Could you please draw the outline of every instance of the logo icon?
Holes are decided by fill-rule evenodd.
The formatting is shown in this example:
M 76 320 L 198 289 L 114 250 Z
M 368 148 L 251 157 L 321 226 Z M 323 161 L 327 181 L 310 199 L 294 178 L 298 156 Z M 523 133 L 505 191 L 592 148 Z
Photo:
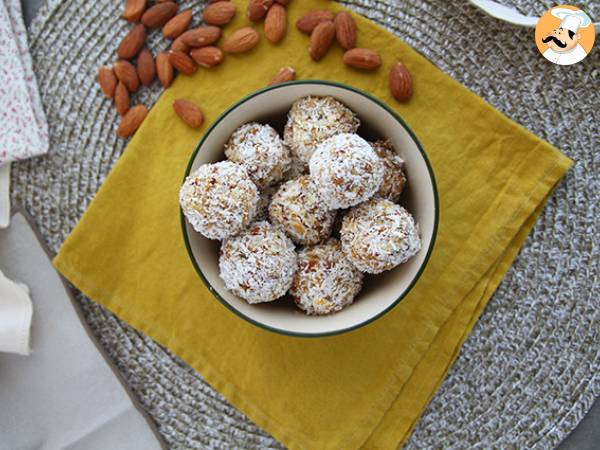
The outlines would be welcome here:
M 550 9 L 541 17 L 536 26 L 535 37 L 537 47 L 546 59 L 558 65 L 571 65 L 583 60 L 592 49 L 595 38 L 594 26 L 589 16 L 579 8 L 568 5 L 560 5 Z

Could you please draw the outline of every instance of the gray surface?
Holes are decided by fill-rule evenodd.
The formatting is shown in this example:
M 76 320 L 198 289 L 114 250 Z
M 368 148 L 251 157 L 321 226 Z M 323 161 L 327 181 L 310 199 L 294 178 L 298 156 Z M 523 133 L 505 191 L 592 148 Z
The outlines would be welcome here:
M 578 423 L 600 391 L 598 375 L 599 324 L 597 299 L 598 281 L 598 183 L 600 177 L 597 153 L 599 116 L 592 106 L 600 104 L 599 52 L 597 47 L 584 63 L 567 69 L 551 66 L 536 51 L 530 30 L 518 29 L 489 18 L 461 1 L 438 0 L 395 2 L 360 0 L 348 2 L 354 8 L 400 35 L 445 71 L 518 122 L 558 147 L 576 161 L 576 166 L 558 188 L 517 261 L 491 301 L 449 375 L 409 442 L 408 448 L 434 448 L 497 447 L 552 448 Z M 14 194 L 35 216 L 52 247 L 56 250 L 82 213 L 124 145 L 111 137 L 116 117 L 106 102 L 86 97 L 99 97 L 93 81 L 96 65 L 110 61 L 118 39 L 102 39 L 102 35 L 124 34 L 126 26 L 116 20 L 120 2 L 94 8 L 90 2 L 72 1 L 81 6 L 50 8 L 33 27 L 33 52 L 37 73 L 41 76 L 42 95 L 51 121 L 52 155 L 44 161 L 19 164 L 13 179 L 19 185 Z M 89 322 L 174 448 L 278 447 L 275 443 L 245 420 L 206 385 L 194 371 L 87 299 L 81 299 Z M 564 449 L 600 448 L 600 415 L 597 403 L 592 413 L 562 445 Z M 57 35 L 57 28 L 67 26 L 66 34 L 78 31 L 68 23 L 87 22 L 90 14 L 104 17 L 82 36 Z M 503 0 L 524 12 L 541 14 L 550 2 L 531 0 Z M 99 112 L 106 124 L 94 128 L 99 119 L 79 113 L 82 102 Z M 73 100 L 61 86 L 71 82 L 86 93 Z M 585 5 L 590 16 L 598 20 L 600 2 L 594 1 Z M 58 62 L 79 68 L 68 73 L 56 66 Z M 94 45 L 86 46 L 83 40 L 91 38 Z M 148 101 L 156 97 L 156 92 L 143 98 Z

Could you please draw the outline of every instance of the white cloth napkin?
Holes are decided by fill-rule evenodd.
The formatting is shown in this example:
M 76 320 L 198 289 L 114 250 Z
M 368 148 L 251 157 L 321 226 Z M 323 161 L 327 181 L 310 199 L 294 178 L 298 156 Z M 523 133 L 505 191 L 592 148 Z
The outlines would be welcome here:
M 7 352 L 28 355 L 30 351 L 29 339 L 30 333 L 30 326 L 32 318 L 32 303 L 29 297 L 29 290 L 25 285 L 11 281 L 0 270 L 0 352 Z

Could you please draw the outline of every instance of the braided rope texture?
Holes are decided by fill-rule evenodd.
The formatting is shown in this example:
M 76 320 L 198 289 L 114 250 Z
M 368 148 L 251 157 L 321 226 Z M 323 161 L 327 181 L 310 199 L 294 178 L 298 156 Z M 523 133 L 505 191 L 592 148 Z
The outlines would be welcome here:
M 600 160 L 598 127 L 600 123 L 600 48 L 596 47 L 584 62 L 567 68 L 552 65 L 538 54 L 531 29 L 518 28 L 490 18 L 463 0 L 350 0 L 342 3 L 397 34 L 443 70 L 517 122 L 554 145 L 577 162 L 550 200 L 522 251 L 488 305 L 443 384 L 428 407 L 405 448 L 412 449 L 513 448 L 546 449 L 557 445 L 577 424 L 600 393 L 600 309 L 599 305 L 600 217 Z M 113 61 L 117 45 L 130 27 L 120 19 L 122 0 L 48 0 L 30 28 L 30 43 L 35 68 L 50 128 L 51 154 L 14 164 L 12 201 L 22 204 L 31 213 L 50 247 L 56 252 L 88 205 L 126 145 L 114 136 L 119 119 L 110 101 L 104 99 L 95 81 L 97 66 Z M 86 320 L 172 449 L 281 449 L 281 445 L 230 405 L 188 365 L 84 296 L 78 295 Z M 501 0 L 527 14 L 540 14 L 554 2 L 532 0 Z M 161 92 L 157 85 L 133 95 L 133 101 L 151 105 Z M 600 14 L 600 0 L 586 2 L 587 13 L 597 20 Z M 159 51 L 167 46 L 157 33 L 150 34 L 149 47 Z M 206 1 L 185 0 L 181 7 L 192 7 L 197 18 Z

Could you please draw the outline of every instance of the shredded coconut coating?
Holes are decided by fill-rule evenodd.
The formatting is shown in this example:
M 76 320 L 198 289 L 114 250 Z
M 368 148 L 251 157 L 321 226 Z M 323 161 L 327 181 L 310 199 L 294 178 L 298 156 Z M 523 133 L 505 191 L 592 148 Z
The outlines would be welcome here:
M 290 287 L 297 267 L 297 258 L 294 245 L 284 232 L 265 221 L 253 223 L 248 229 L 236 236 L 223 241 L 220 252 L 219 262 L 220 276 L 228 289 L 251 304 L 274 301 L 284 295 Z
M 328 208 L 320 199 L 315 185 L 308 175 L 284 183 L 273 196 L 269 209 L 269 216 L 273 224 L 278 224 L 294 242 L 300 245 L 312 245 L 323 241 L 331 235 L 336 212 Z
M 406 177 L 403 169 L 404 161 L 395 150 L 390 140 L 379 140 L 371 143 L 374 150 L 382 160 L 384 167 L 384 174 L 382 183 L 376 195 L 394 202 L 398 202 L 403 191 L 406 181 Z
M 252 181 L 244 168 L 232 162 L 224 161 L 216 163 L 203 165 L 187 177 L 180 190 L 179 198 L 181 207 L 185 216 L 195 230 L 210 239 L 220 240 L 236 234 L 246 227 L 254 219 L 259 198 L 258 188 Z
M 344 218 L 340 234 L 343 252 L 359 271 L 375 274 L 389 270 L 405 262 L 415 255 L 421 248 L 421 243 L 419 229 L 411 214 L 401 206 L 385 199 L 374 198 L 352 209 Z
M 317 145 L 327 139 L 337 134 L 344 133 L 355 133 L 360 125 L 360 121 L 356 115 L 342 103 L 332 97 L 321 97 L 309 96 L 295 101 L 288 114 L 288 119 L 284 131 L 284 141 L 291 151 L 303 164 L 307 165 Z
M 336 209 L 347 208 L 358 204 L 372 197 L 378 190 L 382 182 L 384 173 L 384 164 L 369 143 L 356 134 L 339 134 L 321 143 L 315 151 L 310 161 L 310 174 L 316 185 L 321 198 L 329 208 Z
M 324 315 L 333 313 L 341 310 L 352 303 L 362 287 L 363 276 L 344 255 L 339 241 L 331 238 L 328 243 L 305 248 L 298 253 L 298 269 L 295 275 L 290 292 L 297 306 L 309 315 Z
M 264 188 L 282 180 L 289 169 L 291 160 L 288 148 L 284 145 L 277 132 L 269 125 L 265 125 L 253 122 L 245 124 L 236 129 L 225 146 L 225 154 L 228 159 L 241 165 L 247 170 L 251 178 L 260 189 Z

